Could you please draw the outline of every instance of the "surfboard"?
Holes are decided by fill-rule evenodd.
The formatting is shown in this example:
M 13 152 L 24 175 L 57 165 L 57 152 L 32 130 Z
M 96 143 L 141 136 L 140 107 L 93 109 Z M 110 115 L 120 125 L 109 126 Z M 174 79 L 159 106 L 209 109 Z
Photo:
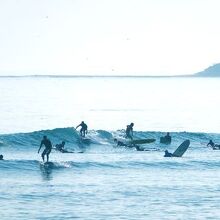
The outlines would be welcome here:
M 87 138 L 81 138 L 82 143 L 87 144 L 87 145 L 91 144 L 91 139 Z
M 44 166 L 48 168 L 50 168 L 54 167 L 54 163 L 52 162 L 47 162 L 43 163 Z
M 137 140 L 132 140 L 128 143 L 133 144 L 143 144 L 152 143 L 156 141 L 156 139 L 135 139 Z
M 188 140 L 186 140 L 174 151 L 173 156 L 176 157 L 180 157 L 185 153 L 188 148 L 190 144 L 190 141 Z

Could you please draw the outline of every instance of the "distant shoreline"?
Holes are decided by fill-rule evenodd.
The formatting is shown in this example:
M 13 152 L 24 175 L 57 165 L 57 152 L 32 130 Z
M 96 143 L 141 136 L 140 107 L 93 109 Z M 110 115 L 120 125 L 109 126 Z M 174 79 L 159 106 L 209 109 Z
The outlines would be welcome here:
M 186 78 L 199 77 L 201 76 L 189 75 L 182 75 L 164 76 L 160 76 L 142 75 L 2 75 L 4 76 L 0 76 L 0 78 L 184 78 L 182 77 Z
M 213 78 L 220 77 L 220 63 L 216 64 L 215 64 L 200 72 L 194 73 L 195 74 L 179 75 L 133 75 L 87 75 L 86 74 L 80 75 L 72 75 L 64 74 L 66 75 L 54 74 L 44 74 L 20 75 L 0 75 L 0 78 L 193 78 L 191 77 L 200 78 Z

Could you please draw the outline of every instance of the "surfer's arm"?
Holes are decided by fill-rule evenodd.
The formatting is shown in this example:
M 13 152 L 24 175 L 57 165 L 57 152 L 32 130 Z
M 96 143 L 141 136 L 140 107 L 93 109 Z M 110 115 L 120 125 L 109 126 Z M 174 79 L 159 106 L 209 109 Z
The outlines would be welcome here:
M 42 141 L 38 150 L 38 154 L 39 153 L 41 148 L 43 144 Z
M 80 126 L 82 125 L 80 123 L 77 127 L 76 125 L 76 129 Z

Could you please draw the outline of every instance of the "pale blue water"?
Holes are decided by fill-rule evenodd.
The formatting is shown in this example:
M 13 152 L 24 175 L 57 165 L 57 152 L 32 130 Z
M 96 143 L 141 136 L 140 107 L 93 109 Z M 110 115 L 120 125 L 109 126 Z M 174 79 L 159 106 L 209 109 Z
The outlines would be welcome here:
M 220 79 L 204 78 L 0 78 L 0 153 L 4 155 L 5 161 L 0 161 L 1 180 L 0 185 L 0 213 L 1 219 L 150 219 L 219 219 L 220 187 L 219 179 L 220 173 L 220 151 L 205 147 L 210 138 L 216 143 L 220 143 L 220 120 L 218 116 L 220 110 L 219 87 Z M 155 138 L 157 142 L 143 146 L 150 151 L 139 152 L 134 149 L 116 148 L 112 138 L 124 136 L 123 130 L 129 122 L 134 122 L 135 138 Z M 41 138 L 46 134 L 54 144 L 66 140 L 66 149 L 85 152 L 72 154 L 63 154 L 53 151 L 50 158 L 54 163 L 54 167 L 46 168 L 42 165 L 40 156 L 37 152 Z M 182 158 L 163 158 L 164 150 L 174 151 L 185 139 L 189 139 L 191 143 L 189 148 Z M 89 137 L 92 142 L 89 146 L 82 143 L 78 134 L 73 128 L 83 120 L 87 121 L 89 128 Z M 159 139 L 167 131 L 171 131 L 172 139 L 172 144 L 167 146 L 159 143 Z

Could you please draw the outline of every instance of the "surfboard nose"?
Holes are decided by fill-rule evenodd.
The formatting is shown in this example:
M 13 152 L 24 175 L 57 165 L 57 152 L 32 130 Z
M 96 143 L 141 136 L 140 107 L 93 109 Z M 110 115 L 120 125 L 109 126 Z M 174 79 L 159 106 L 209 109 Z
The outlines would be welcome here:
M 190 139 L 189 141 L 188 139 L 184 141 L 187 145 L 190 145 Z

